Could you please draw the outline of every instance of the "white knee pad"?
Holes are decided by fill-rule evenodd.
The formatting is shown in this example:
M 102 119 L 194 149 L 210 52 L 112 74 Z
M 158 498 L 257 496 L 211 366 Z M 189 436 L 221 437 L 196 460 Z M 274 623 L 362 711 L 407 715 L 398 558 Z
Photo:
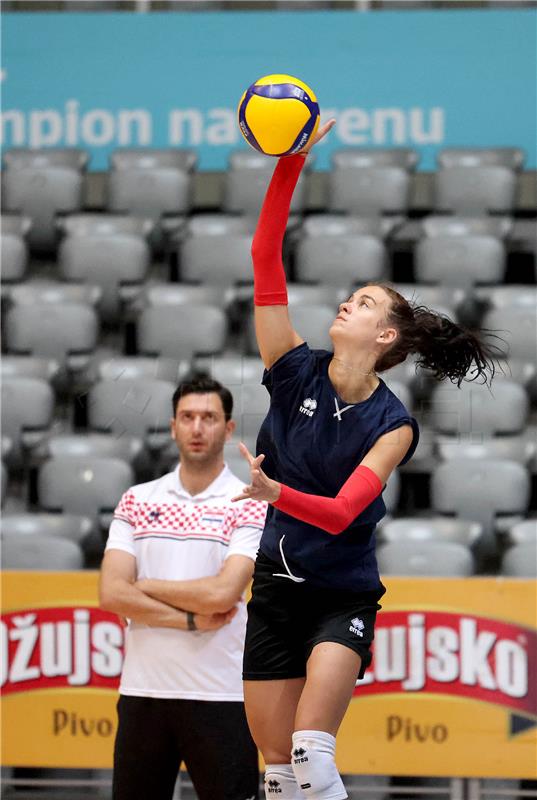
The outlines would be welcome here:
M 305 796 L 311 800 L 345 800 L 348 796 L 336 766 L 334 758 L 335 754 L 335 737 L 323 731 L 301 730 L 293 734 L 293 746 L 291 755 L 294 774 L 298 785 Z
M 274 765 L 266 764 L 264 783 L 264 787 L 266 800 L 303 800 L 304 796 L 298 787 L 291 764 L 282 764 Z

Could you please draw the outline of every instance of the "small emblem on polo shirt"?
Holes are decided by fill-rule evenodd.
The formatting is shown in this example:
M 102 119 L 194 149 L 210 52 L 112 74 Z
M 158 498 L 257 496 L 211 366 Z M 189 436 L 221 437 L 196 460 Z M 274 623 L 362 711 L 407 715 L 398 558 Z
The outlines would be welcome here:
M 149 513 L 148 518 L 148 519 L 152 521 L 156 521 L 159 519 L 161 512 L 157 510 L 154 510 Z
M 303 400 L 302 404 L 299 408 L 299 411 L 304 414 L 311 417 L 316 409 L 317 407 L 317 401 L 314 399 L 308 397 Z

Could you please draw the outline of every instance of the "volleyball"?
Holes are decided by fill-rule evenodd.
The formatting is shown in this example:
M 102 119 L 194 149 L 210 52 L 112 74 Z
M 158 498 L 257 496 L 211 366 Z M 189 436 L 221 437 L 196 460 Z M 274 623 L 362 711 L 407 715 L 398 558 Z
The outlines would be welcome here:
M 319 108 L 316 97 L 308 85 L 296 78 L 285 74 L 272 74 L 259 79 L 248 88 L 241 97 L 238 108 L 239 126 L 242 134 L 248 143 L 257 150 L 271 156 L 281 156 L 294 154 L 303 149 L 316 132 L 319 124 Z

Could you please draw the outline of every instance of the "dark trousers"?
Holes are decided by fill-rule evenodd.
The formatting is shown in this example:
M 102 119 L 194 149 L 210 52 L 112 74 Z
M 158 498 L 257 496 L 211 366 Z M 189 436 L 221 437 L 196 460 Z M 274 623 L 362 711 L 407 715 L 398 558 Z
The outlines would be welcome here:
M 121 695 L 117 706 L 119 721 L 114 753 L 113 800 L 171 800 L 180 765 L 184 762 L 200 800 L 257 800 L 259 780 L 257 750 L 249 732 L 243 703 L 162 699 Z

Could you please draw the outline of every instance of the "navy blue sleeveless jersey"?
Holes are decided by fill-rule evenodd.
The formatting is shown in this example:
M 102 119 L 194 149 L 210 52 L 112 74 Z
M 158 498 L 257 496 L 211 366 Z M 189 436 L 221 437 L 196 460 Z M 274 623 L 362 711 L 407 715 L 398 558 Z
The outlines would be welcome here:
M 405 424 L 413 426 L 413 442 L 400 464 L 408 462 L 416 448 L 419 434 L 417 422 L 382 380 L 367 400 L 353 404 L 346 403 L 337 393 L 328 375 L 328 367 L 334 354 L 323 350 L 311 350 L 305 342 L 286 353 L 265 372 L 262 381 L 272 396 L 269 411 L 260 429 L 257 442 L 257 453 L 266 455 L 262 467 L 268 476 L 297 490 L 311 494 L 334 497 L 380 436 Z M 282 565 L 282 574 L 304 579 L 312 584 L 361 592 L 381 588 L 375 553 L 375 524 L 387 513 L 381 493 L 341 534 L 334 535 L 284 513 L 269 505 L 266 522 L 260 545 L 260 552 Z

